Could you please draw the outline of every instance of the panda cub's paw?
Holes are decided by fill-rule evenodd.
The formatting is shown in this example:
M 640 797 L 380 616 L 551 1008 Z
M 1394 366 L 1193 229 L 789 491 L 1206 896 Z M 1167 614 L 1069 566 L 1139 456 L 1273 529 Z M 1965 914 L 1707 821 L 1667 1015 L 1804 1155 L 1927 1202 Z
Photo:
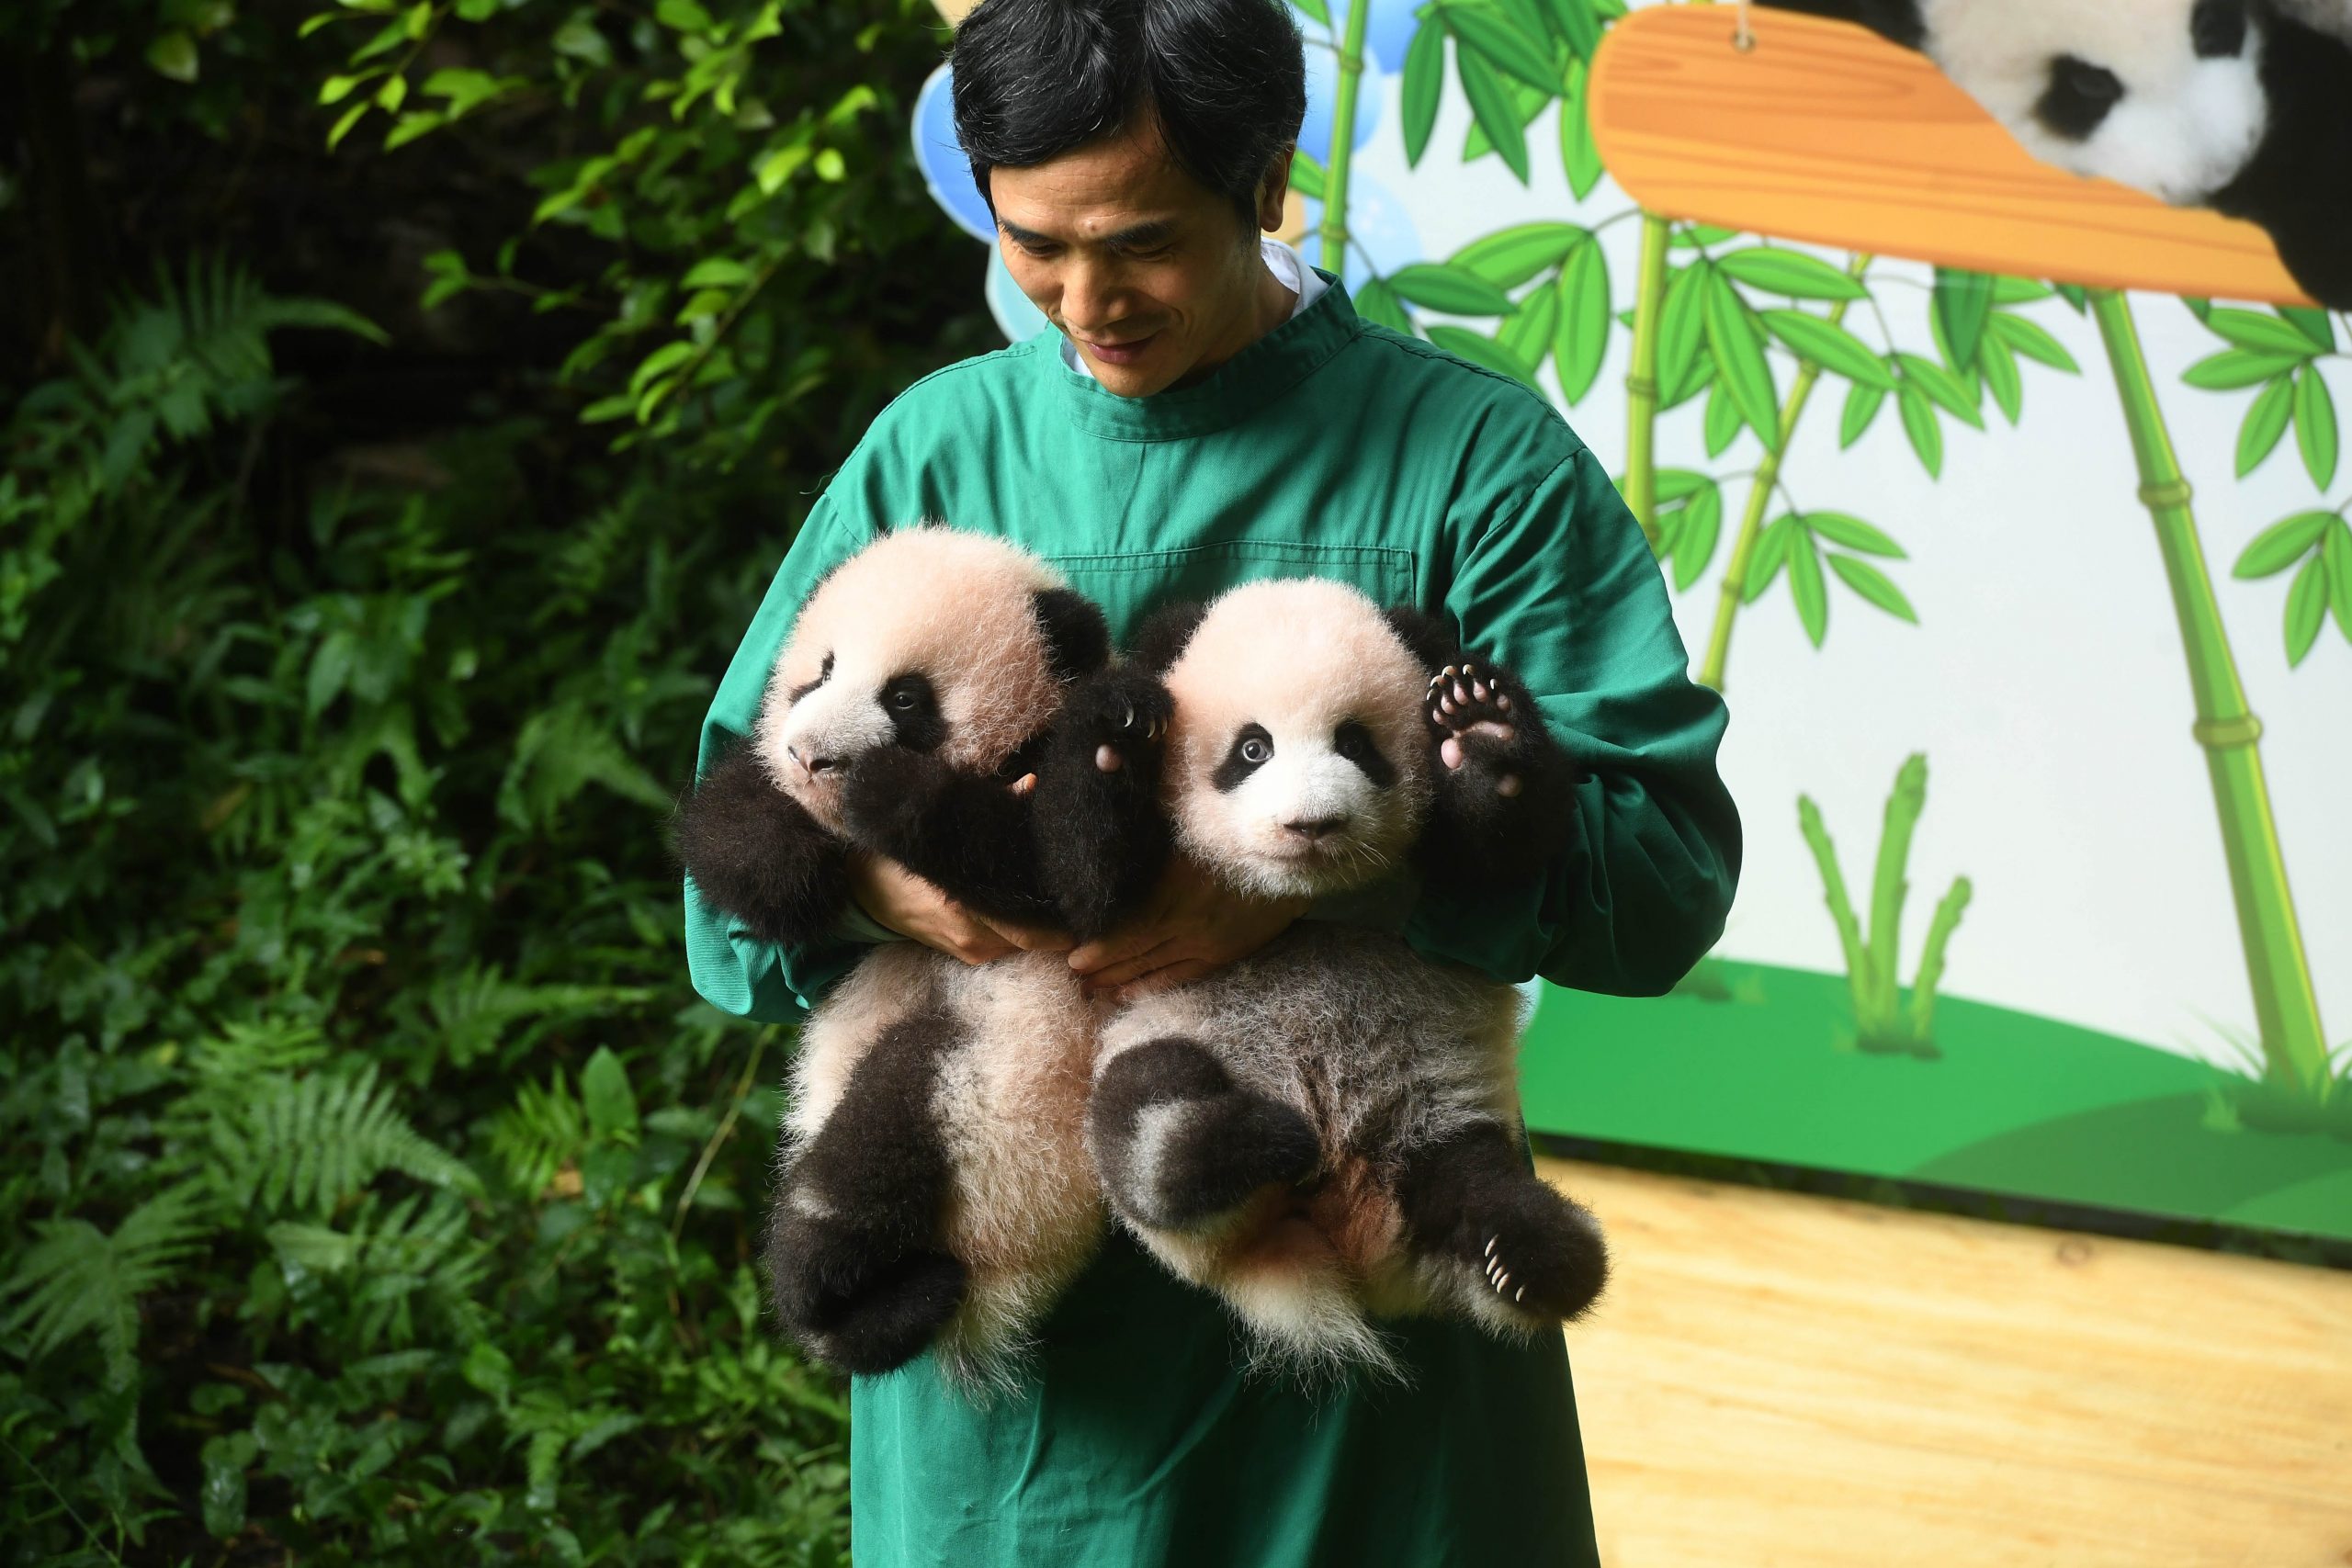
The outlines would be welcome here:
M 1094 769 L 1104 773 L 1118 772 L 1138 760 L 1148 749 L 1157 748 L 1167 733 L 1173 716 L 1173 700 L 1162 683 L 1147 671 L 1130 668 L 1105 672 L 1072 693 L 1059 727 L 1076 745 L 1090 752 Z
M 1607 1250 L 1600 1226 L 1589 1213 L 1545 1186 L 1532 1181 L 1515 1186 L 1472 1217 L 1472 1235 L 1484 1235 L 1482 1250 L 1471 1260 L 1501 1303 L 1514 1311 L 1549 1319 L 1574 1320 L 1589 1308 L 1601 1292 L 1608 1274 Z
M 1493 773 L 1492 786 L 1496 794 L 1507 798 L 1520 795 L 1525 781 L 1501 761 L 1519 736 L 1520 722 L 1530 710 L 1527 694 L 1510 675 L 1492 667 L 1467 661 L 1458 666 L 1449 664 L 1430 681 L 1427 697 L 1428 718 L 1433 731 L 1440 735 L 1439 758 L 1451 773 L 1481 766 Z
M 952 783 L 947 766 L 939 758 L 897 747 L 877 747 L 851 761 L 842 780 L 841 818 L 851 840 L 886 853 L 896 852 L 921 837 L 925 827 L 940 808 Z

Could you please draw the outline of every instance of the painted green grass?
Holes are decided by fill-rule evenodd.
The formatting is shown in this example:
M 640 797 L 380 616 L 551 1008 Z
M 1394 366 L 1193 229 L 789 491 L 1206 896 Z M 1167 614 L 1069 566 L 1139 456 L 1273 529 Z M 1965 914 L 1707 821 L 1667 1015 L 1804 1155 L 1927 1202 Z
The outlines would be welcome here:
M 1612 998 L 1544 988 L 1521 1060 L 1529 1125 L 1540 1132 L 1846 1170 L 2055 1200 L 2352 1239 L 2352 1141 L 2237 1128 L 2214 1110 L 2221 1076 L 2207 1065 L 2086 1029 L 1955 997 L 1938 1003 L 1936 1060 L 1858 1051 L 1851 1005 L 1843 976 L 1729 962 L 1702 993 L 1651 999 Z

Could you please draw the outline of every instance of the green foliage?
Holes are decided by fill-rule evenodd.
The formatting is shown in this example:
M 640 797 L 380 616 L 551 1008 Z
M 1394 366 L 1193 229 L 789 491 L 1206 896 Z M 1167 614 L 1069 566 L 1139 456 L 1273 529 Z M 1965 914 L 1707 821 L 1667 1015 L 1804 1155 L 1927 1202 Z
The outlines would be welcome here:
M 1948 944 L 1973 893 L 1968 878 L 1957 877 L 1932 917 L 1907 1009 L 1903 1008 L 1899 975 L 1901 915 L 1910 889 L 1905 875 L 1913 832 L 1925 804 L 1928 762 L 1917 753 L 1904 762 L 1887 803 L 1873 880 L 1869 929 L 1864 931 L 1851 902 L 1833 844 L 1815 802 L 1804 795 L 1799 800 L 1800 826 L 1822 875 L 1826 899 L 1844 953 L 1856 1021 L 1858 1048 L 1869 1052 L 1934 1057 L 1933 1010 Z
M 571 1562 L 833 1564 L 846 1562 L 845 1402 L 773 1333 L 753 1265 L 787 1035 L 727 1020 L 691 993 L 663 827 L 712 689 L 812 493 L 883 399 L 987 333 L 963 277 L 928 276 L 944 227 L 904 152 L 904 99 L 936 56 L 929 10 L 911 0 L 774 6 L 674 0 L 625 13 L 562 4 L 110 0 L 10 16 L 0 39 L 85 83 L 86 179 L 99 207 L 141 221 L 82 254 L 38 203 L 0 208 L 0 230 L 27 254 L 82 254 L 106 309 L 86 333 L 33 339 L 0 422 L 0 1559 L 19 1563 Z M 291 192 L 284 231 L 252 215 Z M 620 418 L 594 408 L 638 382 Z

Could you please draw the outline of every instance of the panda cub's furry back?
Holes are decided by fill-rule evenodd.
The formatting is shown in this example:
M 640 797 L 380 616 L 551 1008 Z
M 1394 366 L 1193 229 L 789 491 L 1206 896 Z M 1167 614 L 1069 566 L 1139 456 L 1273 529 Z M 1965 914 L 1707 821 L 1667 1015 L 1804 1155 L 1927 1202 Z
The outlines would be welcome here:
M 1857 22 L 1924 54 L 2041 160 L 2087 176 L 2113 179 L 2177 205 L 2204 207 L 2261 225 L 2300 286 L 2328 308 L 2352 309 L 2352 0 L 1764 0 L 1774 6 Z
M 1597 1225 L 1528 1168 L 1516 1090 L 1518 991 L 1468 969 L 1424 959 L 1397 935 L 1304 920 L 1245 961 L 1125 1007 L 1103 1029 L 1096 1068 L 1089 1141 L 1114 1212 L 1168 1267 L 1225 1299 L 1266 1359 L 1311 1374 L 1391 1364 L 1374 1319 L 1430 1310 L 1466 1314 L 1494 1332 L 1520 1335 L 1580 1314 L 1600 1291 L 1606 1264 Z M 1238 587 L 1206 609 L 1171 612 L 1143 638 L 1139 661 L 1162 671 L 1171 713 L 1162 787 L 1182 851 L 1228 886 L 1265 895 L 1320 896 L 1358 887 L 1408 864 L 1460 893 L 1498 889 L 1538 868 L 1571 830 L 1574 773 L 1523 690 L 1502 671 L 1450 658 L 1436 626 L 1330 581 L 1286 580 Z
M 1091 934 L 1123 910 L 1124 885 L 1110 873 L 1050 890 L 1038 873 L 1037 818 L 1049 807 L 1055 840 L 1149 842 L 1159 833 L 1151 719 L 1121 708 L 1092 728 L 1062 712 L 1072 682 L 1096 675 L 1094 716 L 1117 682 L 1102 675 L 1109 643 L 1102 615 L 1040 561 L 1004 541 L 928 525 L 888 533 L 831 570 L 798 609 L 747 743 L 714 766 L 681 804 L 673 840 L 704 900 L 763 942 L 802 945 L 826 937 L 848 907 L 852 849 L 899 858 L 968 907 L 1017 919 L 1051 918 Z M 904 942 L 873 949 L 810 1011 L 795 1060 L 765 1258 L 780 1319 L 808 1352 L 852 1372 L 882 1373 L 934 1347 L 950 1374 L 977 1388 L 1005 1372 L 1035 1318 L 1093 1247 L 1104 1219 L 1081 1134 L 1097 1017 L 1060 953 L 1023 954 L 979 966 Z M 1085 766 L 1051 766 L 1066 751 Z

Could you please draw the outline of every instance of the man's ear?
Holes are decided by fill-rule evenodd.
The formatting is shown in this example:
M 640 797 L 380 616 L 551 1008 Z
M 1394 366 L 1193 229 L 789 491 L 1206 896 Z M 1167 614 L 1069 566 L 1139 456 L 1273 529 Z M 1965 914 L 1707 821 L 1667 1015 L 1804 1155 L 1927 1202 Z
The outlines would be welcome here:
M 1285 221 L 1285 198 L 1289 188 L 1294 146 L 1286 144 L 1271 162 L 1256 193 L 1256 212 L 1259 228 L 1267 232 L 1277 232 Z

